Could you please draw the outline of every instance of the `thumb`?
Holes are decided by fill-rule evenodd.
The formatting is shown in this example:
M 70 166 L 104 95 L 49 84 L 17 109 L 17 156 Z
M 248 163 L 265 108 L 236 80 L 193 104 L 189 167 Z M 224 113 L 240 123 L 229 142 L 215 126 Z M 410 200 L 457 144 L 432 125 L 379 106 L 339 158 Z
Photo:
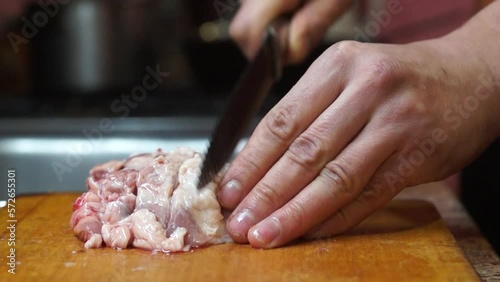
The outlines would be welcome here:
M 311 50 L 319 44 L 330 25 L 347 9 L 352 2 L 352 0 L 312 0 L 306 2 L 300 10 L 296 12 L 290 24 L 289 31 L 289 35 L 286 58 L 287 63 L 298 63 L 305 59 Z

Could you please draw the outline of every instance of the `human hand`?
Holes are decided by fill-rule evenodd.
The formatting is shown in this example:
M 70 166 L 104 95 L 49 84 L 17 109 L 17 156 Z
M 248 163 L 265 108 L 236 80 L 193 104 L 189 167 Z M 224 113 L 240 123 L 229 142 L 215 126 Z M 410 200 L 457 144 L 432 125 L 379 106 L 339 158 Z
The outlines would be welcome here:
M 477 51 L 459 39 L 445 38 L 406 45 L 391 45 L 345 42 L 335 44 L 319 57 L 295 86 L 262 120 L 244 148 L 232 163 L 222 182 L 219 199 L 223 206 L 235 210 L 227 222 L 227 229 L 236 242 L 247 243 L 259 248 L 270 248 L 283 245 L 300 236 L 324 237 L 340 233 L 356 225 L 387 202 L 403 188 L 441 179 L 457 171 L 476 156 L 499 135 L 500 82 L 495 81 L 490 67 Z
M 288 35 L 287 50 L 285 55 L 285 61 L 289 63 L 297 63 L 304 59 L 307 55 L 320 41 L 332 22 L 342 14 L 352 2 L 352 0 L 277 0 L 273 1 L 263 0 L 244 0 L 242 4 L 231 24 L 230 29 L 230 35 L 239 45 L 247 57 L 253 57 L 257 51 L 261 43 L 265 28 L 274 20 L 281 15 L 294 12 L 292 19 L 284 28 L 289 30 Z

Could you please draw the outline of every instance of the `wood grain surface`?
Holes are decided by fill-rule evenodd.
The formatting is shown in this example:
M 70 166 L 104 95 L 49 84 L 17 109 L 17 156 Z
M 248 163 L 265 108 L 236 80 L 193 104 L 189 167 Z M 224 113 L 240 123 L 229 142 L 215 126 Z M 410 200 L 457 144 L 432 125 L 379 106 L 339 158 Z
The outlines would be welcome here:
M 271 250 L 256 250 L 247 245 L 229 244 L 214 246 L 189 252 L 169 255 L 161 253 L 153 254 L 145 250 L 131 249 L 118 251 L 108 248 L 85 250 L 82 243 L 74 235 L 68 224 L 72 209 L 72 204 L 78 194 L 29 195 L 16 198 L 16 275 L 8 273 L 8 256 L 10 248 L 7 244 L 10 234 L 7 228 L 7 208 L 0 209 L 0 251 L 1 263 L 0 281 L 254 281 L 479 281 L 477 275 L 457 245 L 433 206 L 423 201 L 394 200 L 359 226 L 347 234 L 324 240 L 298 241 L 285 247 Z

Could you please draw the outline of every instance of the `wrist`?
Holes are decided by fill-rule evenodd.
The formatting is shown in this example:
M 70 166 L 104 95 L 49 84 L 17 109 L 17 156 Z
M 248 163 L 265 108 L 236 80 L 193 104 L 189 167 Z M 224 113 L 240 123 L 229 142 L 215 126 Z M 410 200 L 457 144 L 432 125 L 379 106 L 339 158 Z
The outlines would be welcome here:
M 471 110 L 471 117 L 476 125 L 477 132 L 472 134 L 476 134 L 484 141 L 483 145 L 487 145 L 500 137 L 500 62 L 494 62 L 498 56 L 494 54 L 497 49 L 486 50 L 480 39 L 471 39 L 465 40 L 467 34 L 459 30 L 441 38 L 412 43 L 428 61 L 433 61 L 428 67 L 436 67 L 442 70 L 446 75 L 442 82 L 444 86 L 453 86 L 455 94 L 449 101 L 453 103 L 457 103 Z
M 488 97 L 484 102 L 487 106 L 489 121 L 487 127 L 493 139 L 500 138 L 500 56 L 497 55 L 500 48 L 500 43 L 497 39 L 500 28 L 500 1 L 498 1 L 488 8 L 481 11 L 462 27 L 442 38 L 443 41 L 458 49 L 461 57 L 457 57 L 459 61 L 465 61 L 469 64 L 473 64 L 477 67 L 471 68 L 477 73 L 471 73 L 476 80 L 476 84 L 475 93 Z

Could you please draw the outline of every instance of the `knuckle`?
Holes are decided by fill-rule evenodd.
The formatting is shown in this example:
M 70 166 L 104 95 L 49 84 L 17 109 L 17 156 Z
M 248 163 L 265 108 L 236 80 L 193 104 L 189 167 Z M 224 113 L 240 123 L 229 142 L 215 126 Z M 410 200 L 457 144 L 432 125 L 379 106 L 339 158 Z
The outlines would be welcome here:
M 367 84 L 371 88 L 381 88 L 389 86 L 393 86 L 401 74 L 401 69 L 400 65 L 397 60 L 386 54 L 377 53 L 372 55 L 368 58 L 364 58 L 363 68 L 361 73 L 366 75 Z
M 384 186 L 381 182 L 374 180 L 372 180 L 366 185 L 361 198 L 364 200 L 368 201 L 373 199 L 377 199 L 381 198 L 385 196 L 387 192 Z
M 407 92 L 391 98 L 392 105 L 391 109 L 384 114 L 383 119 L 385 123 L 384 127 L 400 133 L 408 137 L 417 136 L 430 127 L 437 126 L 436 121 L 432 116 L 428 114 L 429 110 L 424 102 L 419 99 L 415 93 Z
M 329 50 L 339 55 L 341 55 L 345 57 L 349 57 L 353 55 L 359 51 L 362 47 L 363 45 L 364 44 L 356 41 L 347 40 L 345 41 L 341 41 L 337 43 L 336 43 L 329 48 Z
M 246 149 L 241 152 L 241 153 L 237 155 L 236 160 L 235 158 L 234 163 L 231 167 L 231 171 L 237 171 L 236 175 L 237 174 L 246 175 L 258 172 L 261 168 L 258 164 L 256 154 L 252 153 L 252 150 L 248 149 Z
M 339 164 L 334 161 L 327 164 L 320 173 L 320 176 L 327 182 L 326 185 L 328 188 L 329 186 L 332 193 L 341 193 L 349 196 L 355 193 L 355 185 L 354 180 L 351 175 L 348 174 L 345 168 L 344 168 Z
M 307 217 L 308 213 L 306 206 L 306 203 L 305 203 L 298 201 L 291 201 L 288 205 L 288 206 L 284 211 L 284 215 L 286 219 L 287 220 L 298 223 L 305 223 L 309 221 Z
M 328 48 L 326 52 L 334 58 L 336 58 L 342 62 L 344 60 L 346 61 L 350 59 L 355 57 L 362 49 L 364 45 L 360 42 L 346 40 L 348 41 L 341 41 L 337 43 L 336 43 L 329 48 Z
M 257 206 L 263 206 L 274 207 L 281 202 L 281 198 L 279 194 L 273 189 L 273 187 L 268 184 L 264 182 L 260 182 L 254 191 L 254 201 Z
M 291 145 L 288 150 L 289 154 L 288 155 L 292 162 L 296 163 L 306 168 L 312 168 L 323 165 L 327 157 L 328 149 L 322 140 L 318 138 L 311 135 L 303 134 L 296 139 Z
M 405 118 L 418 117 L 420 121 L 426 121 L 425 117 L 427 117 L 427 108 L 423 102 L 415 95 L 411 94 L 407 94 L 409 95 L 404 95 L 403 100 L 400 104 L 398 111 L 399 115 L 407 120 L 409 120 Z
M 270 112 L 270 116 L 266 119 L 266 123 L 267 129 L 274 137 L 283 143 L 289 144 L 292 139 L 296 134 L 299 127 L 297 122 L 295 119 L 294 106 L 286 107 L 281 107 L 274 111 Z
M 352 64 L 357 56 L 356 55 L 360 52 L 363 47 L 362 43 L 354 41 L 341 41 L 329 47 L 316 61 L 322 63 L 318 63 L 320 70 L 326 73 L 330 73 L 337 76 L 339 72 L 350 74 L 353 70 L 353 66 Z

